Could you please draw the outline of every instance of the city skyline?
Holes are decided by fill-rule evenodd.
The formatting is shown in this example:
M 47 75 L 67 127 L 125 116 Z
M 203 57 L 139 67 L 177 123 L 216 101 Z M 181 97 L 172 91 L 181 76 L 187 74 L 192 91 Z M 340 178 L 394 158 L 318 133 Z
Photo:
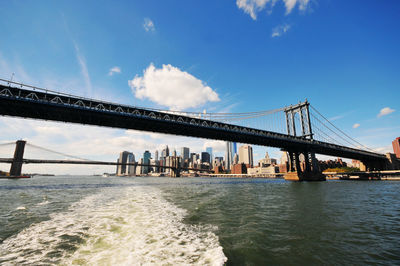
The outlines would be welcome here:
M 397 28 L 397 14 L 400 9 L 400 3 L 374 4 L 364 1 L 361 10 L 356 2 L 330 1 L 292 1 L 290 6 L 281 0 L 272 6 L 266 2 L 244 1 L 188 3 L 181 2 L 103 3 L 95 8 L 88 2 L 68 6 L 67 2 L 59 1 L 54 3 L 35 2 L 5 2 L 0 4 L 0 26 L 8 37 L 0 45 L 0 77 L 68 93 L 108 100 L 131 105 L 201 112 L 236 112 L 266 110 L 296 103 L 306 98 L 341 129 L 364 144 L 381 152 L 392 151 L 391 142 L 397 137 L 400 127 L 399 104 L 395 96 L 400 82 L 397 74 L 400 60 L 397 48 L 400 44 Z M 225 142 L 133 131 L 2 117 L 0 123 L 1 132 L 0 143 L 23 139 L 85 158 L 111 161 L 125 146 L 131 146 L 134 150 L 155 149 L 167 142 L 178 149 L 182 144 L 199 149 L 212 146 L 214 156 L 224 156 Z M 95 167 L 44 166 L 49 172 L 64 173 L 77 171 L 90 174 L 104 171 Z M 264 147 L 254 146 L 254 160 L 262 158 L 265 151 Z M 169 83 L 171 75 L 177 77 L 179 92 Z M 267 149 L 273 157 L 280 158 L 279 150 Z M 105 15 L 100 19 L 91 15 L 100 11 Z

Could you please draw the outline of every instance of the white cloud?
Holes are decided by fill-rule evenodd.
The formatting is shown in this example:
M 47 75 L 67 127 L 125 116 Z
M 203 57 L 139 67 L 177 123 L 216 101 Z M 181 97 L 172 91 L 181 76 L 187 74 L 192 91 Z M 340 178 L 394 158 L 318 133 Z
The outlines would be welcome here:
M 76 56 L 81 69 L 81 72 L 83 76 L 85 82 L 88 95 L 89 96 L 91 96 L 92 92 L 92 87 L 89 72 L 87 67 L 85 58 L 84 57 L 81 53 L 79 48 L 76 42 L 74 41 L 73 40 Z
M 152 20 L 148 18 L 146 18 L 145 17 L 144 22 L 143 26 L 144 28 L 147 32 L 151 31 L 155 31 L 155 26 Z
M 289 30 L 291 26 L 287 24 L 282 24 L 284 25 L 280 25 L 274 28 L 273 28 L 271 36 L 272 38 L 277 37 L 279 37 L 284 34 Z
M 288 14 L 292 12 L 292 11 L 297 4 L 300 11 L 305 11 L 307 8 L 309 4 L 309 0 L 236 0 L 236 4 L 238 8 L 243 10 L 246 13 L 250 15 L 253 20 L 257 20 L 257 14 L 269 6 L 271 8 L 273 8 L 276 2 L 281 1 L 284 3 L 286 10 L 286 14 Z M 269 14 L 272 11 L 268 11 Z
M 359 123 L 355 123 L 352 127 L 355 129 L 359 127 L 361 125 Z
M 121 71 L 120 67 L 116 66 L 112 68 L 109 70 L 109 71 L 108 75 L 111 76 L 114 74 L 119 73 L 117 74 L 121 73 Z
M 214 154 L 219 152 L 220 153 L 224 153 L 226 149 L 226 143 L 225 141 L 213 140 L 208 140 L 204 142 L 203 146 L 203 150 L 206 150 L 207 147 L 212 147 L 213 151 Z
M 201 106 L 208 102 L 213 102 L 220 101 L 218 94 L 203 82 L 187 72 L 182 71 L 178 68 L 171 65 L 162 65 L 162 68 L 158 69 L 152 63 L 144 72 L 143 76 L 136 75 L 134 79 L 128 81 L 128 83 L 136 97 L 140 99 L 148 99 L 160 105 L 166 106 L 175 110 L 182 110 Z
M 386 108 L 382 108 L 377 116 L 377 117 L 381 117 L 387 115 L 388 115 L 394 112 L 395 110 L 388 107 L 384 107 Z

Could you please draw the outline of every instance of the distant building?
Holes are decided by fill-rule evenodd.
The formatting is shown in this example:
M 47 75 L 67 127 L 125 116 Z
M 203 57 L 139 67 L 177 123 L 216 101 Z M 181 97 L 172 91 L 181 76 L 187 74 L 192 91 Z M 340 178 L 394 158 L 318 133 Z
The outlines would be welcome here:
M 226 150 L 225 163 L 225 169 L 229 171 L 230 170 L 233 163 L 233 158 L 234 154 L 233 147 L 233 143 L 231 142 L 227 142 Z
M 239 155 L 236 153 L 235 152 L 233 159 L 233 164 L 238 164 L 239 162 Z
M 262 167 L 266 167 L 271 165 L 275 165 L 277 164 L 277 160 L 269 157 L 269 155 L 267 151 L 265 157 L 266 158 L 264 158 L 260 160 L 259 159 L 258 166 Z
M 121 151 L 118 161 L 118 163 L 124 163 L 126 164 L 128 161 L 128 156 L 134 155 L 133 154 L 127 151 L 123 151 L 122 153 Z M 121 165 L 117 165 L 117 169 L 116 174 L 120 176 L 123 175 L 127 175 L 128 173 L 128 169 L 127 165 Z
M 173 157 L 177 157 L 177 153 L 175 149 L 173 152 Z
M 202 152 L 201 155 L 201 163 L 210 163 L 211 159 L 210 161 L 210 154 L 207 152 Z
M 130 175 L 135 175 L 136 171 L 136 166 L 134 165 L 128 165 L 127 168 L 128 168 L 127 170 L 127 174 Z M 130 163 L 135 163 L 135 155 L 133 153 L 129 153 L 128 155 L 127 162 Z
M 154 158 L 157 162 L 159 159 L 158 155 L 159 157 L 158 150 L 156 150 L 155 153 L 155 158 Z
M 244 145 L 239 148 L 239 164 L 242 163 L 250 165 L 251 168 L 253 165 L 253 154 L 252 147 L 249 145 Z
M 279 173 L 280 171 L 280 170 L 279 166 L 272 165 L 265 167 L 261 167 L 249 168 L 247 169 L 247 173 L 250 175 L 255 175 L 272 174 Z
M 240 164 L 236 164 L 232 166 L 231 174 L 247 174 L 247 168 L 249 168 L 249 165 L 247 165 L 243 163 L 238 163 Z
M 142 158 L 137 162 L 142 165 L 138 165 L 136 168 L 136 175 L 142 175 L 143 173 L 143 165 L 142 167 L 143 163 L 143 158 Z
M 168 144 L 165 149 L 162 150 L 161 157 L 165 158 L 169 156 L 169 151 Z
M 400 158 L 400 137 L 397 137 L 392 143 L 393 149 L 395 154 L 397 158 Z
M 188 160 L 189 158 L 189 153 L 190 151 L 188 147 L 182 147 L 181 150 L 181 156 L 183 161 Z
M 210 163 L 213 159 L 213 154 L 212 147 L 206 147 L 206 152 L 208 152 L 210 156 Z
M 143 164 L 145 164 L 145 166 L 143 166 L 142 174 L 148 174 L 149 172 L 149 166 L 151 157 L 151 153 L 150 152 L 146 150 L 143 155 Z

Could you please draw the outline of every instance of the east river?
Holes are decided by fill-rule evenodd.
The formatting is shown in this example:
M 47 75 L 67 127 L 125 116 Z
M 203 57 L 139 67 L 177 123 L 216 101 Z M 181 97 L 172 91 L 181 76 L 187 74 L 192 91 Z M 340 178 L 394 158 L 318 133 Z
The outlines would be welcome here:
M 312 183 L 294 183 L 281 180 L 253 179 L 169 178 L 131 178 L 84 176 L 67 176 L 45 177 L 36 176 L 26 180 L 0 180 L 0 265 L 46 265 L 50 264 L 73 265 L 247 265 L 331 265 L 400 264 L 400 182 L 380 181 L 332 181 Z

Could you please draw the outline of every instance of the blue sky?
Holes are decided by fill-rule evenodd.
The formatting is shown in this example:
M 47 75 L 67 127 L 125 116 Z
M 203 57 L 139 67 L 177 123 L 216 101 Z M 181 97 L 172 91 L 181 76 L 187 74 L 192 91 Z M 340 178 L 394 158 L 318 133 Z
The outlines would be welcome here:
M 391 151 L 391 141 L 400 135 L 399 93 L 400 89 L 400 43 L 399 24 L 400 2 L 396 1 L 269 0 L 205 1 L 0 1 L 0 76 L 7 79 L 15 72 L 14 80 L 61 91 L 134 105 L 195 111 L 224 112 L 243 112 L 273 109 L 308 99 L 311 104 L 343 130 L 364 144 L 382 151 Z M 86 150 L 93 149 L 95 155 L 87 151 L 79 155 L 114 160 L 117 151 L 127 144 L 135 147 L 125 149 L 140 152 L 146 148 L 155 149 L 167 142 L 178 149 L 183 141 L 201 151 L 205 145 L 212 145 L 216 151 L 223 152 L 223 143 L 138 132 L 8 118 L 1 118 L 0 123 L 3 133 L 0 142 L 21 138 L 71 151 L 83 143 L 92 143 Z M 92 147 L 104 143 L 103 138 L 107 138 L 108 145 L 114 145 L 115 149 L 103 148 L 97 150 Z M 183 95 L 185 101 L 172 101 L 175 95 Z M 265 149 L 258 148 L 258 157 L 262 157 Z M 377 116 L 384 107 L 384 116 Z M 173 89 L 174 85 L 180 85 L 179 91 Z M 174 76 L 177 83 L 170 82 Z M 19 130 L 28 126 L 29 130 Z

